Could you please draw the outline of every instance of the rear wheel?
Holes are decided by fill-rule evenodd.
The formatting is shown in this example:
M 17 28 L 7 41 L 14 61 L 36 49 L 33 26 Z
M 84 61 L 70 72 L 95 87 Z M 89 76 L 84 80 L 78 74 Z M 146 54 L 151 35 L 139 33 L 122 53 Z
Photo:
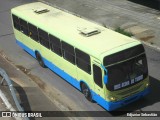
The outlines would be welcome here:
M 45 68 L 46 67 L 42 58 L 40 54 L 37 52 L 36 55 L 37 60 L 39 63 L 41 67 Z
M 82 87 L 82 92 L 86 98 L 87 100 L 92 101 L 92 96 L 90 90 L 86 84 L 84 83 L 82 83 L 81 89 Z

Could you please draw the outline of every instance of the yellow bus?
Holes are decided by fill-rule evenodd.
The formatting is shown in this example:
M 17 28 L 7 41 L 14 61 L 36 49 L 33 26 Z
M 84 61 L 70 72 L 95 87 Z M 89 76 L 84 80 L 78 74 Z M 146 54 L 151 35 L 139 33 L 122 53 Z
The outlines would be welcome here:
M 16 43 L 35 58 L 38 60 L 39 64 L 43 67 L 47 67 L 57 74 L 61 76 L 65 80 L 82 92 L 87 99 L 91 101 L 95 101 L 104 108 L 109 111 L 111 111 L 126 105 L 134 101 L 135 101 L 149 93 L 149 82 L 147 62 L 145 52 L 143 45 L 139 41 L 129 37 L 123 35 L 106 28 L 90 21 L 54 7 L 45 4 L 40 2 L 31 3 L 23 5 L 16 7 L 11 10 L 13 25 L 14 32 L 16 40 Z

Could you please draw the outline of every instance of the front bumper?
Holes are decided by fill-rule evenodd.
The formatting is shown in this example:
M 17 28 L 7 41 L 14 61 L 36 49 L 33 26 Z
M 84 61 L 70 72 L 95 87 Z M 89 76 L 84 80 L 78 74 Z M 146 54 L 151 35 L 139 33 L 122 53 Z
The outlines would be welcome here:
M 120 101 L 112 102 L 107 102 L 105 106 L 103 107 L 109 111 L 112 111 L 119 108 L 131 103 L 143 97 L 149 93 L 150 92 L 150 88 L 146 88 L 145 90 L 134 95 L 124 99 Z

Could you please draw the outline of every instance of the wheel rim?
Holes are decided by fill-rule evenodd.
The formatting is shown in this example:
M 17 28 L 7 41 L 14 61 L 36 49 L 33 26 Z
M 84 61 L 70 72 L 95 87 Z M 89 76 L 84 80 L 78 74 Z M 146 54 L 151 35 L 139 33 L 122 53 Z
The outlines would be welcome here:
M 38 53 L 37 55 L 37 59 L 40 65 L 42 64 L 42 60 L 40 55 Z
M 86 98 L 89 97 L 89 90 L 87 86 L 85 85 L 83 85 L 83 93 Z
M 84 89 L 83 93 L 85 97 L 88 97 L 89 93 L 88 94 L 88 89 Z
M 45 68 L 46 67 L 44 62 L 40 54 L 38 53 L 37 52 L 36 57 L 38 62 L 41 67 Z

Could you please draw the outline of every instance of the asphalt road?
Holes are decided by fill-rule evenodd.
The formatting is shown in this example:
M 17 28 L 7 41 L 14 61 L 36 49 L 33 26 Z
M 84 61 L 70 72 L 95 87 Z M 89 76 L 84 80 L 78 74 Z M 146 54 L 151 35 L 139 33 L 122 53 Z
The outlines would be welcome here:
M 102 25 L 114 30 L 120 27 L 128 29 L 127 31 L 128 31 L 134 34 L 137 38 L 145 41 L 152 44 L 160 46 L 160 40 L 159 42 L 160 34 L 160 19 L 159 14 L 160 16 L 160 11 L 152 8 L 145 5 L 145 3 L 150 4 L 154 4 L 151 6 L 156 8 L 157 3 L 153 0 L 139 0 L 139 2 L 136 0 L 42 0 L 48 2 L 59 7 L 69 11 L 96 22 Z M 140 4 L 136 4 L 136 2 L 138 3 Z M 126 27 L 121 27 L 124 26 Z
M 32 0 L 25 1 L 25 2 L 21 0 L 5 0 L 4 4 L 1 3 L 0 6 L 0 52 L 2 49 L 5 53 L 14 64 L 22 66 L 30 70 L 31 73 L 40 78 L 45 82 L 51 85 L 63 94 L 60 97 L 69 99 L 70 103 L 72 103 L 72 105 L 70 105 L 71 109 L 75 110 L 90 111 L 105 111 L 104 109 L 95 103 L 91 103 L 87 101 L 81 93 L 73 87 L 58 76 L 48 69 L 41 68 L 37 62 L 37 61 L 16 45 L 11 25 L 10 14 L 10 8 L 22 4 L 26 2 L 30 2 Z M 159 111 L 160 105 L 160 96 L 158 95 L 160 88 L 160 76 L 159 72 L 160 64 L 160 53 L 147 47 L 145 47 L 147 55 L 149 70 L 152 92 L 147 96 L 145 98 L 118 110 L 119 111 Z M 122 116 L 126 113 L 117 115 L 109 113 L 112 116 Z M 119 119 L 123 119 L 125 118 L 121 118 Z M 143 118 L 138 118 L 141 119 Z M 147 118 L 150 119 L 152 118 Z

